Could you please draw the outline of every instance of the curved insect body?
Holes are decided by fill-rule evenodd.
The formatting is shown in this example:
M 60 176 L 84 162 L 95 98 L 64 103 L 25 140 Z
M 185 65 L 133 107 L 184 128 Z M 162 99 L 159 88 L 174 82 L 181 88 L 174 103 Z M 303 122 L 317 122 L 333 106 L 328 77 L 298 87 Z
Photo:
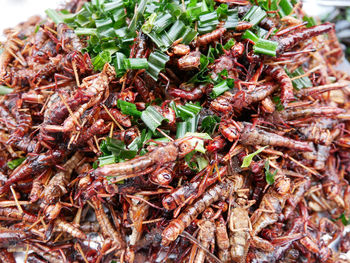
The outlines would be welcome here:
M 277 86 L 272 83 L 266 83 L 266 84 L 256 87 L 253 91 L 249 92 L 242 91 L 238 91 L 234 93 L 226 92 L 211 102 L 210 108 L 218 112 L 227 113 L 233 110 L 240 111 L 244 108 L 246 108 L 250 105 L 257 102 L 261 101 L 273 93 L 277 87 Z
M 12 230 L 4 228 L 0 228 L 0 247 L 4 247 L 13 246 L 17 244 L 22 242 L 30 237 L 30 234 L 20 230 Z
M 206 148 L 207 151 L 210 152 L 216 152 L 221 150 L 226 146 L 226 142 L 224 137 L 220 135 L 217 136 L 212 139 L 214 140 L 210 140 L 207 145 Z
M 334 201 L 338 206 L 340 208 L 344 209 L 346 205 L 344 201 L 344 197 L 342 195 L 342 190 L 341 179 L 339 178 L 339 174 L 337 174 L 335 167 L 335 163 L 336 161 L 334 157 L 329 157 L 326 163 L 326 170 L 323 178 L 322 179 L 322 186 L 324 194 L 326 199 Z
M 72 51 L 79 51 L 83 48 L 81 40 L 78 38 L 73 29 L 72 29 L 65 24 L 61 23 L 57 25 L 57 40 L 59 41 L 59 45 L 61 46 L 63 50 L 67 52 Z
M 211 65 L 209 67 L 211 70 L 211 78 L 214 79 L 224 70 L 227 70 L 228 72 L 228 76 L 232 78 L 234 78 L 234 76 L 232 72 L 232 70 L 234 67 L 234 61 L 232 56 L 224 54 L 217 59 L 216 58 L 215 62 Z
M 220 199 L 225 200 L 230 195 L 231 189 L 235 190 L 240 188 L 242 186 L 239 182 L 237 184 L 227 179 L 222 182 L 217 184 L 210 188 L 191 205 L 186 208 L 177 218 L 172 220 L 162 233 L 162 244 L 167 245 L 174 240 L 182 233 L 185 228 L 189 226 L 194 219 L 208 207 L 213 203 Z
M 30 157 L 13 171 L 9 179 L 5 183 L 5 184 L 0 187 L 0 194 L 7 192 L 12 184 L 24 179 L 26 179 L 31 176 L 35 176 L 40 174 L 45 170 L 59 162 L 64 157 L 65 153 L 61 150 L 57 150 L 52 152 L 48 152 L 31 157 Z
M 65 171 L 61 171 L 54 175 L 51 179 L 48 184 L 45 188 L 43 192 L 43 202 L 46 204 L 51 204 L 60 197 L 66 193 L 67 193 L 67 188 L 66 190 L 67 185 L 70 180 L 70 178 L 71 174 L 82 158 L 82 155 L 78 152 L 77 152 L 68 160 L 64 166 Z
M 278 221 L 278 215 L 281 213 L 286 201 L 289 196 L 290 186 L 290 179 L 286 178 L 287 177 L 283 177 L 276 181 L 273 187 L 269 188 L 269 190 L 265 193 L 259 206 L 259 209 L 255 211 L 252 218 L 256 219 L 252 223 L 253 235 L 257 234 L 264 228 Z
M 217 40 L 224 35 L 224 34 L 227 30 L 226 28 L 222 27 L 217 29 L 209 33 L 202 35 L 197 38 L 197 42 L 196 42 L 198 46 L 203 46 L 208 44 Z
M 207 208 L 203 213 L 203 218 L 197 224 L 199 228 L 198 239 L 202 246 L 212 252 L 214 251 L 215 245 L 215 229 L 216 231 L 215 225 L 213 221 L 214 212 L 211 208 Z M 203 249 L 199 248 L 197 251 L 194 261 L 196 263 L 204 263 L 206 258 L 206 253 Z
M 20 220 L 26 222 L 33 223 L 37 221 L 37 217 L 34 215 L 25 211 L 22 212 L 17 209 L 18 208 L 5 207 L 4 208 L 0 208 L 0 215 L 2 218 L 2 220 L 6 219 L 7 220 Z
M 286 121 L 288 121 L 295 120 L 300 118 L 315 117 L 331 117 L 345 112 L 345 110 L 340 108 L 327 106 L 319 106 L 315 107 L 303 107 L 292 109 L 287 109 L 279 112 L 275 112 L 267 119 L 272 121 L 275 123 L 282 123 Z M 319 124 L 314 124 L 317 125 Z
M 83 79 L 83 81 L 79 91 L 82 94 L 79 96 L 85 97 L 90 99 L 82 105 L 78 104 L 77 106 L 79 106 L 73 114 L 71 115 L 64 121 L 63 126 L 55 125 L 45 125 L 41 128 L 49 132 L 69 132 L 73 130 L 80 118 L 87 109 L 95 105 L 102 99 L 106 92 L 108 93 L 108 88 L 109 82 L 113 79 L 115 75 L 115 69 L 108 64 L 106 64 L 102 72 L 88 77 Z M 64 106 L 65 112 L 69 110 Z
M 138 241 L 139 241 L 141 237 L 143 232 L 142 229 L 142 222 L 147 218 L 149 209 L 149 205 L 144 202 L 141 201 L 136 199 L 132 199 L 131 201 L 131 205 L 129 211 L 129 215 L 131 220 L 133 224 L 132 230 L 132 234 L 129 237 L 129 243 L 131 246 L 135 246 Z M 148 198 L 144 196 L 136 195 L 137 196 L 147 200 Z
M 18 95 L 16 96 L 11 97 L 7 98 L 4 102 L 4 105 L 8 108 L 14 118 L 16 122 L 16 127 L 14 131 L 11 135 L 9 141 L 9 143 L 11 143 L 19 141 L 29 130 L 32 125 L 32 117 L 30 113 L 27 109 L 23 109 L 21 106 L 22 106 L 23 101 Z
M 198 68 L 200 65 L 200 57 L 201 53 L 198 51 L 193 51 L 182 57 L 178 60 L 178 68 L 182 70 L 190 70 Z
M 192 101 L 199 100 L 205 93 L 205 91 L 207 86 L 202 84 L 195 87 L 190 90 L 180 89 L 182 88 L 176 88 L 174 85 L 170 85 L 170 86 L 167 91 L 169 95 L 175 98 L 179 97 L 183 99 Z
M 142 156 L 136 157 L 128 161 L 121 163 L 106 165 L 95 170 L 95 175 L 100 176 L 116 176 L 130 174 L 136 174 L 147 168 L 152 166 L 156 164 L 161 165 L 174 161 L 190 152 L 193 148 L 189 140 L 185 141 L 177 141 L 171 142 L 163 146 L 157 147 L 152 151 Z
M 182 207 L 186 204 L 191 204 L 194 200 L 196 198 L 202 194 L 205 190 L 208 187 L 217 181 L 219 177 L 218 177 L 217 173 L 208 178 L 209 174 L 213 171 L 209 168 L 203 170 L 195 177 L 199 178 L 178 188 L 170 194 L 164 197 L 162 201 L 163 207 L 168 210 L 173 210 L 177 208 Z M 222 167 L 220 170 L 221 177 L 226 171 L 226 167 Z M 201 178 L 203 175 L 204 179 Z
M 87 238 L 86 234 L 72 224 L 67 222 L 66 221 L 59 218 L 58 217 L 55 221 L 55 225 L 58 230 L 68 233 L 74 237 L 81 239 L 87 239 Z
M 167 164 L 159 168 L 152 172 L 149 178 L 149 180 L 153 183 L 157 185 L 166 186 L 170 184 L 173 179 L 175 175 L 174 168 L 174 164 Z
M 230 252 L 231 258 L 233 262 L 240 262 L 238 263 L 244 262 L 248 251 L 249 245 L 250 234 L 249 233 L 250 227 L 249 223 L 250 221 L 248 211 L 246 208 L 240 207 L 236 207 L 231 210 L 229 221 L 229 225 L 230 233 L 229 232 L 230 240 L 230 247 L 231 245 Z
M 286 203 L 283 212 L 283 217 L 284 219 L 288 219 L 293 213 L 296 207 L 300 201 L 301 201 L 305 194 L 309 189 L 311 185 L 311 181 L 309 179 L 305 179 L 294 183 L 293 190 L 290 197 L 286 200 Z
M 224 263 L 226 263 L 231 262 L 230 247 L 230 242 L 225 221 L 221 215 L 215 222 L 216 230 L 215 235 L 216 233 L 216 241 L 218 248 L 218 256 L 220 260 Z
M 125 247 L 125 243 L 120 233 L 117 232 L 111 223 L 103 209 L 101 201 L 95 196 L 91 199 L 91 200 L 94 206 L 95 212 L 96 217 L 99 224 L 104 237 L 108 239 L 108 238 L 112 240 L 117 249 L 121 249 Z
M 172 47 L 172 52 L 174 55 L 181 56 L 188 55 L 186 54 L 190 53 L 190 47 L 187 45 L 182 44 L 178 44 Z
M 2 81 L 3 74 L 6 74 L 6 68 L 13 58 L 13 53 L 14 55 L 17 51 L 18 52 L 22 45 L 21 44 L 22 40 L 21 42 L 16 35 L 17 34 L 12 34 L 14 35 L 9 36 L 3 48 L 3 52 L 0 55 L 0 81 Z
M 293 86 L 292 82 L 290 78 L 282 67 L 277 65 L 268 65 L 265 71 L 267 75 L 268 75 L 273 79 L 280 85 L 281 89 L 281 100 L 283 103 L 287 103 L 293 100 L 295 100 L 294 95 Z
M 302 42 L 313 37 L 326 33 L 332 30 L 334 30 L 334 24 L 328 22 L 323 24 L 314 26 L 309 28 L 305 28 L 298 32 L 294 32 L 293 34 L 289 35 L 286 37 L 277 39 L 278 43 L 278 47 L 276 51 L 277 55 L 280 55 L 296 46 L 297 45 Z
M 255 127 L 251 124 L 246 122 L 238 123 L 231 120 L 222 120 L 219 127 L 219 130 L 225 138 L 232 142 L 233 141 L 238 139 L 242 144 L 256 146 L 254 145 L 269 146 L 276 146 L 285 147 L 301 151 L 311 151 L 313 150 L 308 143 L 294 140 L 272 133 L 266 131 L 260 128 Z

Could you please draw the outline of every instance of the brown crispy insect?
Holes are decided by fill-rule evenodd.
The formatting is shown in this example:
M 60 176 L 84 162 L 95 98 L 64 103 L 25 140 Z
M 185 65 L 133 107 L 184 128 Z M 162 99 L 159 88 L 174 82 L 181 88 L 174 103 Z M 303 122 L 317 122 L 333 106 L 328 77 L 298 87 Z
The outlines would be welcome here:
M 200 230 L 199 231 L 198 236 L 198 240 L 204 248 L 209 249 L 209 251 L 213 252 L 215 245 L 215 235 L 214 237 L 215 230 L 215 225 L 212 219 L 213 215 L 214 217 L 214 212 L 211 208 L 207 208 L 203 213 L 203 219 L 201 220 L 197 223 Z M 202 249 L 198 249 L 194 260 L 195 263 L 204 263 L 206 258 L 206 254 L 204 250 Z
M 211 32 L 198 37 L 197 40 L 198 47 L 199 46 L 203 46 L 208 44 L 219 39 L 227 30 L 225 27 L 220 27 L 222 28 L 215 29 L 215 30 Z
M 84 233 L 78 228 L 72 224 L 67 222 L 66 221 L 59 218 L 55 220 L 55 225 L 58 230 L 69 233 L 71 235 L 74 237 L 81 239 L 87 239 L 87 237 L 85 233 Z
M 255 128 L 249 123 L 236 123 L 231 120 L 222 120 L 220 124 L 219 129 L 224 136 L 230 141 L 238 139 L 245 145 L 262 145 L 280 146 L 302 151 L 312 151 L 312 149 L 308 143 L 294 140 L 276 134 L 270 133 L 256 127 Z
M 278 47 L 276 51 L 278 55 L 282 54 L 286 51 L 289 50 L 298 44 L 306 39 L 309 39 L 315 36 L 317 36 L 328 32 L 332 30 L 334 30 L 334 25 L 328 22 L 323 24 L 310 27 L 311 28 L 305 28 L 298 32 L 294 32 L 294 33 L 278 40 Z
M 233 188 L 239 188 L 235 185 L 231 183 L 233 182 L 226 180 L 221 183 L 219 183 L 210 188 L 200 197 L 191 205 L 186 208 L 177 218 L 172 220 L 167 227 L 163 230 L 162 237 L 162 244 L 167 245 L 171 242 L 175 240 L 178 236 L 200 213 L 204 211 L 206 207 L 220 199 L 226 199 Z
M 43 192 L 43 196 L 45 204 L 50 204 L 52 203 L 58 198 L 67 193 L 67 191 L 66 187 L 70 179 L 71 174 L 73 170 L 78 164 L 81 159 L 82 159 L 82 155 L 78 152 L 77 152 L 68 160 L 64 167 L 66 171 L 61 171 L 53 176 L 48 184 L 45 188 Z
M 105 238 L 113 239 L 112 240 L 115 246 L 119 249 L 125 247 L 125 243 L 120 233 L 117 232 L 112 225 L 103 209 L 101 201 L 96 198 L 98 197 L 93 197 L 91 200 L 94 206 L 96 216 L 97 220 L 98 221 L 102 232 Z
M 182 70 L 190 70 L 198 68 L 200 65 L 200 54 L 202 54 L 198 51 L 193 51 L 182 57 L 178 60 L 178 68 Z
M 266 69 L 265 71 L 267 75 L 271 76 L 273 79 L 277 81 L 281 88 L 281 100 L 283 103 L 287 103 L 295 99 L 294 97 L 293 86 L 292 82 L 290 78 L 282 67 L 275 65 L 273 66 L 269 65 Z
M 222 216 L 221 216 L 215 221 L 216 227 L 216 242 L 219 250 L 218 252 L 218 256 L 221 261 L 225 263 L 226 262 L 230 262 L 231 260 L 230 252 L 229 251 L 230 247 L 230 243 L 229 239 L 226 225 L 224 220 Z
M 115 176 L 128 174 L 137 173 L 148 167 L 149 167 L 155 164 L 161 165 L 170 162 L 175 161 L 178 157 L 188 153 L 193 147 L 189 144 L 189 140 L 181 141 L 181 140 L 166 144 L 165 146 L 161 146 L 157 147 L 152 151 L 144 155 L 125 162 L 123 163 L 107 165 L 104 166 L 95 170 L 95 174 L 98 176 Z
M 252 223 L 252 227 L 254 235 L 258 233 L 265 227 L 274 223 L 278 221 L 278 216 L 281 212 L 289 195 L 290 187 L 290 179 L 286 178 L 287 177 L 283 177 L 274 183 L 274 187 L 269 189 L 264 195 L 258 210 L 256 210 L 254 218 L 256 219 Z
M 239 91 L 235 93 L 227 92 L 212 101 L 210 107 L 214 110 L 220 112 L 225 113 L 229 112 L 233 110 L 240 111 L 244 108 L 246 108 L 250 105 L 257 102 L 261 101 L 274 92 L 277 87 L 271 83 L 267 83 L 263 85 L 258 87 L 251 92 Z

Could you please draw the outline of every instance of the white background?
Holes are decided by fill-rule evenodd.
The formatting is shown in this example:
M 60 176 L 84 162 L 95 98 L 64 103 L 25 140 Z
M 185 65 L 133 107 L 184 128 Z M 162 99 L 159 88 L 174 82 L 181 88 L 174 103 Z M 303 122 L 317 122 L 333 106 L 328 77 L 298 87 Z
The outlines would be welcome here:
M 4 40 L 2 34 L 4 29 L 14 26 L 21 22 L 26 21 L 30 17 L 34 15 L 41 15 L 43 18 L 45 15 L 45 10 L 48 8 L 56 8 L 66 2 L 63 0 L 0 0 L 0 40 Z M 321 16 L 327 12 L 327 13 L 332 10 L 332 8 L 326 7 L 322 7 L 315 4 L 316 0 L 304 0 L 304 10 L 311 15 L 315 16 L 319 15 Z M 23 262 L 23 254 L 16 254 L 17 262 Z M 350 68 L 346 71 L 350 72 Z M 348 232 L 350 229 L 347 228 Z M 350 257 L 349 253 L 348 256 Z
M 65 2 L 64 0 L 0 0 L 0 35 L 2 35 L 4 29 L 14 26 L 21 22 L 26 21 L 30 17 L 38 14 L 45 17 L 45 10 L 48 8 L 57 8 L 61 4 Z M 0 39 L 3 40 L 3 38 Z

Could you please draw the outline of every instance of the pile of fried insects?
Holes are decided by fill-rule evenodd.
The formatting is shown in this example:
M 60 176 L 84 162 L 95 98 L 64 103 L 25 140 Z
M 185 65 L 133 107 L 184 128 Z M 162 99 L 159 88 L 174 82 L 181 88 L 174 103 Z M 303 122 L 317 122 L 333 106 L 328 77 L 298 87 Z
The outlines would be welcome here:
M 343 54 L 331 23 L 318 24 L 302 11 L 302 4 L 294 0 L 141 0 L 74 0 L 57 10 L 49 9 L 45 19 L 35 16 L 13 28 L 5 31 L 7 40 L 3 43 L 0 64 L 0 261 L 8 263 L 15 262 L 14 253 L 24 252 L 25 262 L 223 262 L 348 262 L 345 257 L 350 248 L 350 233 L 345 234 L 344 227 L 350 223 L 350 76 L 334 68 L 341 62 Z

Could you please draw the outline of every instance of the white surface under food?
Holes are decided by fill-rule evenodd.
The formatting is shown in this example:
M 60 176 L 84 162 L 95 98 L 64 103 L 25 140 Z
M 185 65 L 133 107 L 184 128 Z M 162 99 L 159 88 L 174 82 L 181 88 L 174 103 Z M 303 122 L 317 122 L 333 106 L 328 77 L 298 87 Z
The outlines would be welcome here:
M 45 10 L 49 8 L 57 8 L 61 4 L 65 2 L 64 0 L 0 0 L 0 30 L 1 40 L 3 40 L 2 33 L 4 29 L 15 26 L 19 23 L 27 20 L 30 16 L 36 15 L 45 16 Z
M 45 10 L 49 8 L 57 8 L 67 1 L 63 0 L 0 0 L 0 40 L 2 41 L 6 39 L 3 36 L 3 30 L 7 28 L 12 27 L 16 25 L 21 22 L 26 21 L 30 17 L 34 15 L 39 15 L 43 17 L 45 16 Z M 333 7 L 320 6 L 316 4 L 317 0 L 305 0 L 304 9 L 309 15 L 322 17 L 333 10 Z M 24 263 L 24 253 L 15 253 L 17 263 Z M 350 73 L 350 64 L 346 61 L 340 68 L 341 69 L 349 73 Z M 350 260 L 350 252 L 342 255 L 342 258 Z M 350 227 L 346 227 L 345 233 L 350 231 Z M 335 245 L 336 241 L 332 244 Z

